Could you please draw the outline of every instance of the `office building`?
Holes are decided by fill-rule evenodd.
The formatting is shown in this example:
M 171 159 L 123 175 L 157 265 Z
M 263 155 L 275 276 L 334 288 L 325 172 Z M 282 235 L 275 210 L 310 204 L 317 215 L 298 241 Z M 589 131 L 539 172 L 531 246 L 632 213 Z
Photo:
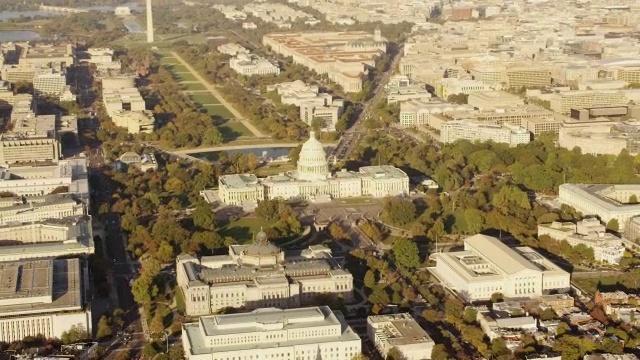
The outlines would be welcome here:
M 498 239 L 484 235 L 475 235 L 464 240 L 464 251 L 435 254 L 436 264 L 433 270 L 438 278 L 465 298 L 469 300 L 487 300 L 495 293 L 501 293 L 508 297 L 536 297 L 554 291 L 565 292 L 570 289 L 570 274 L 565 271 L 529 247 L 510 248 Z
M 589 108 L 601 106 L 625 106 L 629 101 L 623 92 L 585 91 L 576 90 L 574 91 L 567 91 L 556 93 L 549 95 L 550 107 L 553 111 L 563 114 L 570 114 L 572 108 Z
M 245 76 L 260 75 L 278 75 L 280 72 L 280 68 L 266 59 L 253 54 L 242 52 L 238 52 L 234 57 L 229 60 L 229 64 L 232 70 L 236 71 L 237 73 Z
M 435 99 L 427 100 L 415 100 L 401 101 L 400 105 L 399 120 L 401 127 L 406 128 L 426 125 L 430 125 L 430 118 L 431 114 L 441 114 L 451 112 L 463 112 L 473 110 L 469 105 L 457 105 Z
M 520 66 L 506 69 L 505 73 L 508 87 L 512 89 L 531 88 L 543 88 L 551 85 L 551 74 L 549 70 L 536 68 L 538 66 L 532 65 L 534 66 L 518 67 Z
M 61 45 L 45 44 L 31 45 L 33 44 L 27 44 L 20 53 L 20 57 L 18 62 L 20 66 L 33 66 L 39 68 L 50 68 L 59 71 L 64 71 L 68 67 L 74 65 L 75 53 L 75 46 L 72 44 Z
M 342 314 L 331 310 L 327 305 L 318 307 L 286 309 L 267 308 L 255 310 L 249 313 L 206 316 L 200 317 L 197 322 L 184 324 L 182 328 L 182 341 L 186 360 L 225 360 L 229 359 L 246 360 L 287 359 L 310 360 L 323 359 L 350 360 L 361 353 L 361 340 L 346 322 Z
M 486 124 L 467 121 L 450 121 L 442 124 L 440 141 L 446 144 L 454 142 L 458 140 L 463 139 L 473 142 L 478 141 L 482 142 L 491 141 L 498 143 L 505 143 L 512 147 L 522 144 L 528 144 L 531 140 L 531 134 L 527 129 L 520 127 L 507 124 L 501 125 Z
M 401 75 L 395 75 L 397 76 L 392 76 L 385 88 L 388 104 L 390 104 L 412 100 L 421 100 L 428 101 L 432 96 L 423 85 L 413 83 L 407 76 Z
M 39 222 L 49 219 L 53 219 L 62 218 L 70 216 L 80 216 L 86 214 L 86 205 L 74 196 L 55 194 L 53 195 L 37 196 L 29 197 L 25 199 L 9 197 L 4 198 L 0 198 L 0 226 L 10 225 L 18 223 Z
M 104 88 L 104 79 L 103 82 L 103 104 L 108 115 L 112 118 L 116 112 L 131 111 L 145 111 L 145 102 L 137 88 L 122 88 L 118 89 L 110 88 Z
M 601 224 L 599 220 L 595 218 L 580 220 L 577 224 L 569 223 L 554 222 L 547 224 L 542 224 L 538 225 L 538 237 L 546 235 L 558 241 L 565 241 L 572 246 L 583 245 L 594 250 L 594 260 L 614 264 L 618 264 L 624 255 L 625 247 L 620 238 L 612 234 L 606 233 L 605 226 Z
M 14 261 L 30 259 L 70 256 L 88 255 L 94 253 L 93 235 L 91 225 L 91 220 L 89 216 L 77 215 L 58 218 L 49 218 L 35 222 L 13 222 L 0 226 L 0 261 Z M 4 210 L 0 214 L 5 215 Z
M 431 359 L 431 353 L 435 343 L 423 329 L 417 323 L 410 314 L 405 313 L 401 314 L 381 315 L 368 316 L 367 320 L 367 333 L 369 338 L 383 358 L 387 358 L 389 351 L 394 348 L 402 355 L 402 359 L 407 360 L 416 360 Z
M 28 65 L 4 64 L 1 71 L 2 80 L 12 83 L 21 82 L 32 82 L 35 76 L 43 71 L 33 66 Z
M 115 125 L 117 126 L 126 128 L 129 134 L 152 133 L 155 126 L 155 119 L 152 111 L 148 110 L 140 110 L 138 111 L 115 111 L 111 113 L 111 118 Z
M 37 96 L 54 96 L 58 97 L 62 95 L 67 89 L 66 75 L 62 73 L 51 70 L 51 71 L 36 74 L 32 80 L 33 84 L 34 94 Z
M 335 127 L 342 113 L 344 106 L 344 101 L 341 99 L 334 99 L 331 94 L 323 93 L 319 93 L 319 89 L 317 85 L 307 85 L 299 80 L 288 82 L 267 86 L 267 91 L 277 91 L 283 104 L 298 106 L 300 111 L 300 116 L 301 120 L 310 126 L 315 126 L 319 125 L 320 131 L 335 131 Z
M 381 54 L 386 53 L 386 40 L 380 35 L 380 30 L 376 29 L 373 35 L 360 31 L 338 32 L 292 33 L 282 33 L 268 34 L 263 37 L 263 44 L 285 57 L 291 56 L 294 62 L 305 66 L 319 74 L 327 74 L 330 80 L 342 86 L 343 90 L 348 93 L 361 92 L 367 67 L 375 67 L 375 62 Z
M 0 168 L 0 192 L 8 192 L 20 196 L 30 197 L 47 195 L 53 192 L 75 194 L 88 200 L 88 174 L 85 158 L 62 160 L 57 163 L 52 164 L 29 166 L 12 166 L 8 168 Z
M 314 245 L 300 252 L 287 253 L 270 243 L 262 230 L 256 236 L 255 243 L 251 245 L 231 245 L 227 256 L 211 256 L 198 259 L 189 255 L 180 255 L 177 260 L 177 282 L 185 298 L 187 315 L 204 315 L 213 313 L 228 307 L 251 309 L 274 306 L 286 308 L 312 303 L 319 294 L 330 294 L 348 301 L 352 300 L 353 278 L 350 273 L 342 269 L 332 257 L 331 250 L 321 245 Z
M 259 200 L 281 198 L 286 200 L 291 199 L 326 200 L 325 199 L 364 196 L 381 197 L 408 194 L 409 190 L 409 177 L 401 170 L 389 165 L 361 167 L 358 172 L 341 171 L 336 173 L 330 173 L 326 154 L 322 145 L 315 137 L 315 133 L 311 131 L 309 140 L 303 144 L 297 165 L 297 171 L 290 172 L 259 179 L 252 174 L 244 174 L 222 175 L 219 180 L 219 197 L 224 204 L 242 206 L 246 201 L 255 203 Z
M 488 91 L 492 90 L 490 86 L 482 82 L 474 80 L 462 79 L 449 78 L 445 78 L 440 80 L 436 83 L 435 88 L 436 95 L 442 98 L 447 99 L 450 95 L 454 95 L 463 94 L 468 95 L 475 92 L 482 91 Z
M 502 91 L 494 91 L 490 90 L 488 91 L 476 91 L 469 94 L 467 102 L 469 105 L 480 110 L 491 110 L 515 107 L 524 105 L 523 99 L 519 96 Z
M 75 259 L 29 260 L 0 263 L 0 341 L 5 342 L 19 341 L 29 336 L 33 337 L 41 335 L 47 338 L 60 338 L 63 332 L 70 330 L 72 326 L 86 330 L 91 334 L 91 310 L 85 307 L 85 301 L 84 276 L 81 271 L 80 260 Z
M 599 155 L 597 154 L 617 155 L 624 149 L 634 155 L 640 153 L 640 123 L 634 122 L 613 123 L 609 122 L 605 122 L 604 124 L 592 123 L 585 121 L 583 126 L 564 126 L 560 129 L 558 141 L 559 146 L 572 150 L 577 147 L 581 149 L 582 153 Z
M 614 218 L 618 221 L 620 232 L 623 232 L 628 221 L 632 218 L 640 215 L 640 204 L 633 203 L 629 203 L 630 195 L 635 195 L 640 198 L 640 185 L 626 184 L 570 184 L 566 183 L 559 186 L 559 195 L 558 200 L 563 204 L 574 207 L 577 211 L 581 212 L 583 216 L 592 215 L 598 216 L 599 219 L 606 224 Z
M 36 116 L 32 109 L 32 103 L 30 97 L 20 102 L 14 104 L 11 114 L 11 129 L 3 132 L 0 136 L 0 166 L 15 166 L 33 163 L 53 163 L 58 162 L 61 156 L 61 150 L 59 140 L 56 135 L 56 115 L 42 115 Z

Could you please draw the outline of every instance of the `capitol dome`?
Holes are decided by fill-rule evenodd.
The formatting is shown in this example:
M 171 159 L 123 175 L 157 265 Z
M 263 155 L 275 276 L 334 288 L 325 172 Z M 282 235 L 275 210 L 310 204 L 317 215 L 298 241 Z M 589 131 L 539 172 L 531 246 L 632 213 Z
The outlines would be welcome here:
M 328 163 L 324 149 L 322 145 L 315 137 L 315 132 L 311 131 L 309 140 L 304 143 L 301 149 L 297 165 L 298 179 L 310 181 L 317 180 L 322 180 L 326 179 L 329 173 Z

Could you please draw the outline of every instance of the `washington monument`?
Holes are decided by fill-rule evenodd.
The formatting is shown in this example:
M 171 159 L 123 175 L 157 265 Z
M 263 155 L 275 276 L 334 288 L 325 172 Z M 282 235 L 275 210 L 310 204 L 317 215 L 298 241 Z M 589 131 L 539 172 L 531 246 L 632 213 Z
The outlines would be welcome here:
M 154 41 L 154 31 L 153 27 L 152 8 L 152 0 L 146 0 L 146 9 L 147 31 L 147 42 L 149 43 L 153 43 Z

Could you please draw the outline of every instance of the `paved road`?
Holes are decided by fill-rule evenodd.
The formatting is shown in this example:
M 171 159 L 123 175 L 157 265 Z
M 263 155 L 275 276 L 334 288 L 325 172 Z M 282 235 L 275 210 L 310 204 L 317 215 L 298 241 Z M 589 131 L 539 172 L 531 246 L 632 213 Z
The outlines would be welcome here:
M 332 154 L 339 159 L 346 159 L 361 138 L 364 132 L 363 125 L 363 121 L 370 116 L 375 104 L 376 104 L 383 99 L 385 93 L 384 89 L 390 79 L 393 72 L 401 57 L 400 55 L 403 51 L 403 45 L 400 45 L 397 50 L 391 64 L 388 69 L 378 80 L 375 88 L 374 89 L 374 95 L 368 100 L 364 102 L 362 110 L 350 128 L 344 132 L 342 137 L 338 145 L 334 150 Z
M 217 89 L 204 79 L 194 68 L 175 52 L 170 52 L 171 56 L 175 58 L 192 73 L 193 76 L 213 95 L 228 109 L 229 109 L 233 116 L 252 132 L 254 136 L 262 138 L 267 137 L 263 134 L 249 122 L 232 106 L 227 102 L 217 90 Z

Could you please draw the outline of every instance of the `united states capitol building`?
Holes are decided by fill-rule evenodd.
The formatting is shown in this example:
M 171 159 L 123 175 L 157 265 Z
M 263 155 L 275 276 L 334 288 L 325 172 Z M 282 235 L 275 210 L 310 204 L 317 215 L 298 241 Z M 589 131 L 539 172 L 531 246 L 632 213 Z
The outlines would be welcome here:
M 314 245 L 302 251 L 285 252 L 268 241 L 266 233 L 260 230 L 252 245 L 230 245 L 228 255 L 214 256 L 206 256 L 199 259 L 191 255 L 180 255 L 177 259 L 177 283 L 184 295 L 187 315 L 207 315 L 228 307 L 251 309 L 266 307 L 275 307 L 288 308 L 313 303 L 319 294 L 332 294 L 348 301 L 352 300 L 353 276 L 336 262 L 330 249 L 321 245 Z
M 330 173 L 327 157 L 322 144 L 315 138 L 315 134 L 311 131 L 310 138 L 303 145 L 300 153 L 296 171 L 259 179 L 254 174 L 242 174 L 222 175 L 219 180 L 219 197 L 224 204 L 243 206 L 260 200 L 280 198 L 285 200 L 294 199 L 319 200 L 325 198 L 340 198 L 366 196 L 379 197 L 400 195 L 409 193 L 409 179 L 406 173 L 395 167 L 386 165 L 361 167 L 358 172 L 344 171 Z

